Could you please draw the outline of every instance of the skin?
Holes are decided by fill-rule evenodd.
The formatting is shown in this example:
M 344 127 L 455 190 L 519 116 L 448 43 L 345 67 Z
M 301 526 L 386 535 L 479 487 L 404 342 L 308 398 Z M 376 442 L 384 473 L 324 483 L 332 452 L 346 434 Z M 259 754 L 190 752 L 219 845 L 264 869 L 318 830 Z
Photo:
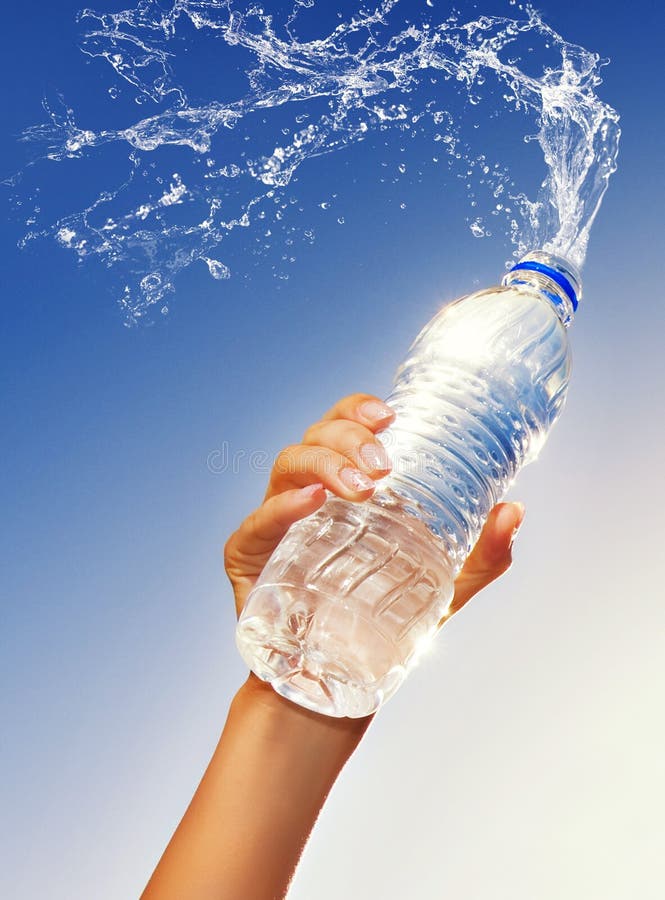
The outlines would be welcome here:
M 303 709 L 275 693 L 270 686 L 251 673 L 234 697 L 217 747 L 190 804 L 143 893 L 140 900 L 278 900 L 284 898 L 305 845 L 333 783 L 374 719 L 331 718 Z M 249 515 L 229 539 L 224 548 L 225 569 L 232 585 L 238 615 L 267 560 L 291 524 L 317 510 L 326 499 L 326 489 L 347 500 L 360 503 L 372 495 L 375 481 L 387 474 L 391 464 L 381 458 L 382 447 L 375 436 L 395 418 L 392 410 L 371 394 L 353 394 L 342 399 L 305 432 L 302 442 L 283 449 L 274 463 L 263 504 Z M 520 503 L 502 503 L 493 508 L 477 543 L 456 580 L 454 598 L 442 625 L 477 593 L 511 567 L 512 542 L 525 514 Z

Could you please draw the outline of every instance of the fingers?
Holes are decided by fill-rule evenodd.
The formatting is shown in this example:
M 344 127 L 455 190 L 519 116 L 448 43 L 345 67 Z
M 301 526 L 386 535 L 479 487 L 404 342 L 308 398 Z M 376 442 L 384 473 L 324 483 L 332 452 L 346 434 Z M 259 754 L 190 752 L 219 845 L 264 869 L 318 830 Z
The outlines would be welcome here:
M 234 587 L 238 614 L 250 589 L 274 550 L 290 526 L 295 522 L 314 512 L 325 502 L 326 490 L 344 499 L 359 502 L 371 496 L 375 486 L 375 480 L 390 471 L 390 462 L 382 445 L 374 435 L 389 425 L 396 415 L 386 404 L 370 394 L 354 394 L 340 400 L 316 423 L 307 430 L 302 443 L 289 446 L 281 451 L 273 466 L 263 504 L 249 516 L 229 539 L 224 549 L 225 567 Z
M 525 509 L 522 503 L 498 503 L 491 512 L 476 544 L 456 580 L 454 598 L 443 621 L 458 611 L 477 593 L 510 568 L 512 561 L 512 545 L 516 534 L 524 518 Z
M 316 511 L 325 502 L 326 494 L 322 483 L 312 483 L 300 489 L 288 490 L 272 497 L 248 516 L 231 536 L 224 547 L 224 562 L 227 573 L 236 588 L 241 588 L 246 581 L 248 586 L 260 573 L 273 551 L 287 531 L 291 524 Z M 236 596 L 243 596 L 244 592 L 236 590 Z
M 386 450 L 370 429 L 364 425 L 348 420 L 339 419 L 317 422 L 306 431 L 302 444 L 327 447 L 346 457 L 357 468 L 374 478 L 387 473 L 392 467 Z
M 388 473 L 391 467 L 387 452 L 375 434 L 394 420 L 394 412 L 378 398 L 368 394 L 354 394 L 339 400 L 320 420 L 307 429 L 302 443 L 284 448 L 278 456 L 271 472 L 266 498 L 270 498 L 281 492 L 319 481 L 335 495 L 347 500 L 358 501 L 367 499 L 374 489 L 374 480 Z
M 329 490 L 338 496 L 355 502 L 369 498 L 374 489 L 374 482 L 370 476 L 351 464 L 348 457 L 328 447 L 315 445 L 293 445 L 283 449 L 277 457 L 270 476 L 266 499 L 286 490 L 312 483 L 320 482 Z
M 366 426 L 374 432 L 379 431 L 387 427 L 395 417 L 394 411 L 385 403 L 373 395 L 362 393 L 357 393 L 344 397 L 322 416 L 323 421 L 330 420 L 343 419 L 357 422 Z

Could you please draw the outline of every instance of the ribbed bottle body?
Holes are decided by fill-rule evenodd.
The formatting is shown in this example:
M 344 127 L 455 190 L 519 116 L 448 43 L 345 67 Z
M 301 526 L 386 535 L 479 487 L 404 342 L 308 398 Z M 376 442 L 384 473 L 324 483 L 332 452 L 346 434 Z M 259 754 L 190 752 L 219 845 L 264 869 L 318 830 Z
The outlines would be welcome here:
M 420 517 L 443 543 L 456 574 L 471 549 L 491 508 L 504 496 L 521 466 L 535 459 L 565 401 L 570 375 L 570 354 L 567 333 L 553 307 L 534 290 L 518 286 L 494 288 L 471 295 L 444 308 L 417 337 L 396 375 L 394 388 L 387 401 L 397 414 L 394 424 L 381 437 L 395 463 L 393 472 L 381 482 L 381 490 L 392 490 L 404 499 L 406 509 Z
M 263 570 L 239 621 L 236 643 L 251 668 L 283 695 L 309 708 L 334 716 L 366 716 L 393 694 L 434 636 L 452 598 L 454 579 L 475 541 L 491 508 L 505 493 L 521 466 L 535 458 L 564 403 L 570 372 L 570 357 L 566 330 L 554 305 L 531 285 L 515 284 L 478 292 L 445 307 L 420 333 L 397 372 L 393 390 L 387 400 L 396 413 L 393 425 L 380 436 L 393 462 L 393 472 L 379 482 L 372 498 L 358 505 L 330 496 L 318 512 L 293 525 Z

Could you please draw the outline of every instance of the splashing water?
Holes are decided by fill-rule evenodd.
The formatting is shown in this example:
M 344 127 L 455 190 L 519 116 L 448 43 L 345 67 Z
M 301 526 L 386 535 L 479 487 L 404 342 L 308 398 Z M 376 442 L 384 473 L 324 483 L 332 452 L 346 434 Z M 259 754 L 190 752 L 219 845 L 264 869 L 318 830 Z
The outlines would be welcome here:
M 58 218 L 54 224 L 28 232 L 22 243 L 49 235 L 83 259 L 94 257 L 124 273 L 120 302 L 131 325 L 173 292 L 176 274 L 196 261 L 203 261 L 214 279 L 230 278 L 230 267 L 218 258 L 232 232 L 272 221 L 277 227 L 290 202 L 289 193 L 296 172 L 306 162 L 365 140 L 371 133 L 420 128 L 431 135 L 436 151 L 462 169 L 472 208 L 476 206 L 473 179 L 489 188 L 495 203 L 492 213 L 503 216 L 517 255 L 536 246 L 564 256 L 579 267 L 584 261 L 590 228 L 617 161 L 619 130 L 617 113 L 595 95 L 603 63 L 597 55 L 563 40 L 532 7 L 518 8 L 523 18 L 486 16 L 464 23 L 455 12 L 439 23 L 424 19 L 419 7 L 418 24 L 404 20 L 398 0 L 385 0 L 374 11 L 358 10 L 321 35 L 305 37 L 314 0 L 297 0 L 291 12 L 270 14 L 268 3 L 237 9 L 232 0 L 170 0 L 170 5 L 143 0 L 133 8 L 107 15 L 84 9 L 79 18 L 87 28 L 81 48 L 89 57 L 106 59 L 118 80 L 109 90 L 109 98 L 131 91 L 135 104 L 157 108 L 119 128 L 82 128 L 64 101 L 46 106 L 50 121 L 28 129 L 23 139 L 47 145 L 40 158 L 58 161 L 88 158 L 103 167 L 103 146 L 124 147 L 129 172 L 124 184 L 108 186 L 81 211 Z M 488 162 L 487 153 L 475 153 L 462 134 L 462 124 L 478 105 L 494 110 L 498 104 L 524 115 L 524 123 L 513 117 L 514 140 L 537 141 L 546 163 L 538 193 L 531 200 L 505 167 Z M 212 39 L 217 69 L 234 75 L 218 91 L 234 93 L 233 99 L 192 103 L 175 64 L 187 69 L 183 48 L 194 34 Z M 171 147 L 187 148 L 190 161 L 165 178 L 155 161 Z M 474 236 L 490 234 L 484 215 L 475 213 L 467 221 Z M 549 62 L 528 73 L 526 62 L 535 47 Z M 451 113 L 454 92 L 465 96 L 464 117 Z M 313 230 L 302 227 L 302 240 L 313 241 Z M 223 53 L 233 54 L 229 67 Z

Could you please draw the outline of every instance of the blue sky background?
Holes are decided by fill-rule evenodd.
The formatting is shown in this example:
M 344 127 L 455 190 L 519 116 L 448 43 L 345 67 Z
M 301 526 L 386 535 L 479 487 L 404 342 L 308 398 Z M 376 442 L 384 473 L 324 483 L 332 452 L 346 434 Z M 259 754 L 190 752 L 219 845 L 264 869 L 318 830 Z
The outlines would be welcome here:
M 300 186 L 318 231 L 314 245 L 300 245 L 287 282 L 274 277 L 271 255 L 247 266 L 239 244 L 232 266 L 251 275 L 214 282 L 201 264 L 183 274 L 169 316 L 148 327 L 125 329 L 104 269 L 78 265 L 73 256 L 47 240 L 16 249 L 24 229 L 14 212 L 2 217 L 1 432 L 3 436 L 1 578 L 2 802 L 0 896 L 57 900 L 105 900 L 138 896 L 199 780 L 245 670 L 233 644 L 234 612 L 219 553 L 225 539 L 262 497 L 268 472 L 211 472 L 207 459 L 223 447 L 274 454 L 343 394 L 360 389 L 387 395 L 395 366 L 416 332 L 444 301 L 499 280 L 507 253 L 505 241 L 471 237 L 460 186 L 442 172 L 388 189 L 377 184 L 377 149 L 369 142 L 310 163 Z M 512 495 L 527 502 L 527 516 L 510 574 L 445 629 L 431 655 L 381 714 L 338 784 L 310 843 L 291 895 L 296 899 L 399 897 L 513 900 L 656 898 L 662 896 L 665 786 L 663 700 L 662 473 L 665 306 L 663 302 L 663 13 L 655 2 L 626 6 L 594 2 L 539 4 L 546 20 L 567 38 L 612 58 L 600 92 L 623 116 L 619 165 L 594 227 L 584 274 L 585 297 L 573 327 L 574 377 L 566 411 L 538 462 L 523 473 Z M 82 115 L 98 116 L 96 101 L 113 81 L 101 63 L 87 64 L 77 48 L 76 2 L 16 6 L 4 14 L 0 58 L 5 93 L 1 174 L 17 171 L 27 151 L 15 138 L 42 117 L 43 92 L 61 90 Z M 43 170 L 56 199 L 66 202 L 71 188 L 64 163 Z M 315 205 L 334 190 L 339 198 L 328 216 Z M 387 147 L 380 157 L 397 166 L 397 147 Z

